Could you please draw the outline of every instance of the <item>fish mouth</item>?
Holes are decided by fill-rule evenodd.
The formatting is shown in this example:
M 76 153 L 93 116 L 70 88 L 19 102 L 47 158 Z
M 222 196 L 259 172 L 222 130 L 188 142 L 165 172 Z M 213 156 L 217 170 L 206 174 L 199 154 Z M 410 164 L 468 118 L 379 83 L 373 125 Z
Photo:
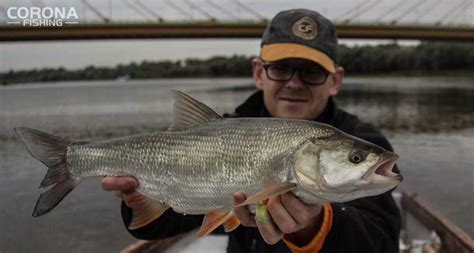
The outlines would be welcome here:
M 396 162 L 400 158 L 397 154 L 387 151 L 382 154 L 380 160 L 363 175 L 362 179 L 368 182 L 373 183 L 379 184 L 399 182 L 403 180 L 403 176 L 392 171 Z

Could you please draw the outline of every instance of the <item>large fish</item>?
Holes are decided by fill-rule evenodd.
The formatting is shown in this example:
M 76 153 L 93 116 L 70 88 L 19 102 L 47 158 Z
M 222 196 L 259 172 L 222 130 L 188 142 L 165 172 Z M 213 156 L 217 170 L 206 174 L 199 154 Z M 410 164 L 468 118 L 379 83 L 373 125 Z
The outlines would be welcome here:
M 138 192 L 142 194 L 141 207 L 134 210 L 130 228 L 135 229 L 150 223 L 170 207 L 177 212 L 187 214 L 206 214 L 198 236 L 204 236 L 223 223 L 227 230 L 235 229 L 240 223 L 233 214 L 232 193 L 242 191 L 249 197 L 242 205 L 256 204 L 270 197 L 290 191 L 307 203 L 341 202 L 383 193 L 397 186 L 403 177 L 391 171 L 399 156 L 375 145 L 347 134 L 328 125 L 311 121 L 275 118 L 223 118 L 202 103 L 181 92 L 174 91 L 174 121 L 168 131 L 158 132 L 89 143 L 76 142 L 28 128 L 15 128 L 31 155 L 49 168 L 40 188 L 51 187 L 39 196 L 32 216 L 40 216 L 50 211 L 85 178 L 101 176 L 135 176 L 139 183 Z

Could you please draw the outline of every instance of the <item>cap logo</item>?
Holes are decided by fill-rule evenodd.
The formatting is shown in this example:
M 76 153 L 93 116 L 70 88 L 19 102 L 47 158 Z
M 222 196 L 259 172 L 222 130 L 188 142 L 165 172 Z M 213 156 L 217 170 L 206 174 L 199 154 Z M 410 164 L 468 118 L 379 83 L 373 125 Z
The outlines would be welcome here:
M 294 23 L 292 30 L 293 34 L 301 38 L 308 40 L 314 39 L 317 35 L 317 29 L 316 22 L 311 18 L 307 16 L 305 16 Z

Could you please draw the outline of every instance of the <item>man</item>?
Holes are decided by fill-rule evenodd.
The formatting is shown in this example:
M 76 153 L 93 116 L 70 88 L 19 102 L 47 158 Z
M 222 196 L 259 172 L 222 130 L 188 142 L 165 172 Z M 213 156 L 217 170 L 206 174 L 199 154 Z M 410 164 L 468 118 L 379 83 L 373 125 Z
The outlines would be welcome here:
M 260 57 L 252 60 L 253 78 L 258 91 L 237 108 L 231 117 L 276 117 L 314 120 L 329 124 L 346 132 L 391 150 L 392 148 L 386 139 L 370 125 L 362 122 L 356 117 L 337 108 L 332 98 L 340 90 L 344 74 L 343 68 L 337 65 L 337 39 L 334 26 L 330 21 L 314 11 L 302 9 L 284 11 L 277 14 L 267 27 L 262 38 Z M 397 252 L 400 226 L 400 215 L 390 192 L 374 197 L 368 197 L 345 203 L 334 203 L 322 205 L 307 205 L 290 193 L 270 198 L 266 205 L 272 220 L 268 223 L 259 221 L 244 207 L 233 208 L 243 226 L 229 233 L 229 252 Z M 203 216 L 182 215 L 169 210 L 164 215 L 142 228 L 130 231 L 136 238 L 153 239 L 169 237 L 199 227 Z M 116 192 L 117 196 L 124 200 L 122 207 L 122 213 L 126 226 L 130 223 L 131 212 L 140 196 L 134 189 L 139 185 L 132 177 L 108 177 L 102 180 L 103 189 Z M 234 193 L 234 204 L 242 203 L 247 197 L 242 193 Z

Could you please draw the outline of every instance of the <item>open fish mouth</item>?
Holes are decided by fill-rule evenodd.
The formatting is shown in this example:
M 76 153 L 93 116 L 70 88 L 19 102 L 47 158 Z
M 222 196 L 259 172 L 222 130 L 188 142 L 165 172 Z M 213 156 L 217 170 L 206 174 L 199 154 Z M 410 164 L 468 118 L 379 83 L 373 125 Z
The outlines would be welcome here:
M 362 177 L 363 180 L 373 183 L 381 183 L 379 184 L 394 182 L 398 182 L 403 180 L 403 176 L 399 174 L 392 171 L 395 164 L 399 157 L 397 154 L 390 152 L 386 152 L 382 154 L 382 155 L 379 161 L 365 173 Z

